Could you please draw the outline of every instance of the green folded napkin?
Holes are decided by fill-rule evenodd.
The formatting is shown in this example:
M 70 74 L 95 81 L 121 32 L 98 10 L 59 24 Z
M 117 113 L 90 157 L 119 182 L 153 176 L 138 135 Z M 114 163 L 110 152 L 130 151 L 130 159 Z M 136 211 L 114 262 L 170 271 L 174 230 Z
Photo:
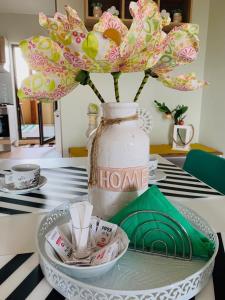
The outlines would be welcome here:
M 146 213 L 139 213 L 127 219 L 127 221 L 121 226 L 127 234 L 134 247 L 135 236 L 136 231 L 136 246 L 139 249 L 143 249 L 143 237 L 145 233 L 145 249 L 152 249 L 158 252 L 165 252 L 165 241 L 167 245 L 167 250 L 169 255 L 174 255 L 175 243 L 176 245 L 176 252 L 177 256 L 182 256 L 184 252 L 187 258 L 188 254 L 189 256 L 190 250 L 188 239 L 176 223 L 160 214 Z M 114 223 L 119 225 L 127 216 L 137 211 L 146 210 L 156 211 L 163 214 L 166 214 L 178 222 L 186 231 L 190 239 L 192 247 L 192 258 L 207 260 L 213 255 L 214 249 L 214 243 L 207 238 L 204 234 L 200 232 L 188 222 L 185 218 L 166 198 L 159 190 L 157 186 L 153 186 L 126 206 L 121 211 L 111 218 L 110 222 Z M 179 231 L 182 235 L 184 241 L 183 244 L 180 236 L 174 228 Z M 135 231 L 139 224 L 139 230 Z M 154 222 L 147 222 L 150 220 L 154 220 Z M 159 241 L 154 243 L 157 239 Z M 155 222 L 156 220 L 161 222 Z

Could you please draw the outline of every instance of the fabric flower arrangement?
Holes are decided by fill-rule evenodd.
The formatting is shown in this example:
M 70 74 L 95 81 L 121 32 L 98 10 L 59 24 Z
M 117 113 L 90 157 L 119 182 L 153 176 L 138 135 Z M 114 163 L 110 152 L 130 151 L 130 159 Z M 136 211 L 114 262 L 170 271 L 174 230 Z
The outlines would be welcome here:
M 18 92 L 19 98 L 58 100 L 67 94 L 80 83 L 84 85 L 88 84 L 93 90 L 101 102 L 105 102 L 91 80 L 89 73 L 112 73 L 114 81 L 116 101 L 119 101 L 118 81 L 121 73 L 145 71 L 145 76 L 133 101 L 137 101 L 142 90 L 149 77 L 155 78 L 168 87 L 184 91 L 189 91 L 197 89 L 205 85 L 205 81 L 198 80 L 194 74 L 190 74 L 173 77 L 169 74 L 175 67 L 191 63 L 196 59 L 199 50 L 198 25 L 192 24 L 185 24 L 175 28 L 167 34 L 163 30 L 163 26 L 168 25 L 169 21 L 159 13 L 157 4 L 151 0 L 141 0 L 130 3 L 130 12 L 133 18 L 132 24 L 129 30 L 118 17 L 113 15 L 109 12 L 104 12 L 92 31 L 88 32 L 77 12 L 68 6 L 65 7 L 66 15 L 56 13 L 54 18 L 49 18 L 40 12 L 39 18 L 40 24 L 49 31 L 49 37 L 40 36 L 21 41 L 20 47 L 30 67 L 35 73 L 23 81 L 21 88 Z

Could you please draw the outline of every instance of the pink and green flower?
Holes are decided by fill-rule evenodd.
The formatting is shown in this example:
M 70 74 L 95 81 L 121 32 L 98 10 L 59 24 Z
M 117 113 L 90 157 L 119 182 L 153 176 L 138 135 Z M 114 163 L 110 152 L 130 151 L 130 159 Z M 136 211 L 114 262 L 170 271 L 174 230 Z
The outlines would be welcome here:
M 144 85 L 150 77 L 156 78 L 167 87 L 185 91 L 194 90 L 205 85 L 205 81 L 198 80 L 194 74 L 190 74 L 171 77 L 170 73 L 176 67 L 193 62 L 197 57 L 199 49 L 198 26 L 194 24 L 185 24 L 175 28 L 167 35 L 163 30 L 163 26 L 168 23 L 160 14 L 156 3 L 151 0 L 141 0 L 130 3 L 130 10 L 133 20 L 130 30 L 125 26 L 119 18 L 107 12 L 103 13 L 98 22 L 89 33 L 75 10 L 66 5 L 66 15 L 56 13 L 54 18 L 50 18 L 41 13 L 39 17 L 40 23 L 49 33 L 49 37 L 33 37 L 20 42 L 20 46 L 30 68 L 36 72 L 25 80 L 17 95 L 21 98 L 31 98 L 57 100 L 66 95 L 80 83 L 80 78 L 86 77 L 82 84 L 89 84 L 97 95 L 103 100 L 90 79 L 89 73 L 109 73 L 116 74 L 145 71 L 145 76 L 134 101 L 136 102 Z M 115 90 L 117 90 L 116 98 L 119 102 L 118 83 L 118 77 L 114 76 Z

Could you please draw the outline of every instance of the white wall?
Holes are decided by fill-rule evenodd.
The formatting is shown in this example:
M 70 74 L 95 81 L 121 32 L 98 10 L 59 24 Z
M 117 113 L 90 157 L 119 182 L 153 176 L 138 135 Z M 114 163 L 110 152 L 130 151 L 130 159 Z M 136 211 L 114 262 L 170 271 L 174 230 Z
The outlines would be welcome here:
M 155 99 L 159 101 L 165 101 L 169 107 L 173 107 L 179 104 L 184 104 L 189 106 L 187 122 L 193 124 L 195 128 L 195 141 L 198 141 L 201 106 L 202 90 L 191 92 L 180 92 L 163 87 L 160 83 L 152 79 L 144 89 L 140 99 L 140 106 L 152 111 L 154 126 L 151 136 L 151 144 L 168 143 L 168 133 L 170 125 L 169 121 L 162 119 L 162 116 L 155 109 L 153 102 Z M 94 102 L 98 103 L 98 100 L 88 87 L 78 86 L 73 92 L 62 99 L 62 123 L 63 149 L 64 155 L 68 155 L 68 147 L 73 146 L 80 146 L 85 145 L 86 141 L 85 133 L 87 126 L 87 118 L 86 114 L 88 103 Z M 191 71 L 195 71 L 201 79 L 204 75 L 204 66 L 206 46 L 209 8 L 209 0 L 193 0 L 192 22 L 200 24 L 200 33 L 201 49 L 199 57 L 197 61 L 191 65 L 187 67 L 180 68 L 179 73 Z M 121 99 L 124 101 L 132 101 L 144 74 L 138 73 L 134 73 L 121 76 L 120 83 Z M 98 88 L 106 101 L 114 101 L 113 83 L 110 75 L 93 74 L 92 78 Z M 78 7 L 81 12 L 80 6 L 73 5 L 74 8 Z M 69 1 L 76 2 L 82 3 L 82 1 Z
M 38 15 L 20 14 L 1 14 L 0 12 L 0 35 L 1 35 L 7 38 L 10 43 L 17 43 L 21 40 L 35 35 L 46 35 L 47 33 L 39 24 Z
M 39 13 L 41 11 L 45 12 L 48 15 L 53 15 L 53 14 L 55 10 L 55 4 L 54 0 L 18 0 L 1 0 L 0 3 L 0 13 L 5 13 L 24 14 L 28 14 L 35 15 Z
M 210 83 L 210 86 L 204 90 L 202 102 L 202 108 L 200 132 L 200 142 L 216 148 L 225 153 L 225 80 L 225 33 L 224 35 L 225 21 L 224 15 L 225 7 L 225 0 L 211 0 L 210 5 L 208 40 L 205 67 L 205 76 Z

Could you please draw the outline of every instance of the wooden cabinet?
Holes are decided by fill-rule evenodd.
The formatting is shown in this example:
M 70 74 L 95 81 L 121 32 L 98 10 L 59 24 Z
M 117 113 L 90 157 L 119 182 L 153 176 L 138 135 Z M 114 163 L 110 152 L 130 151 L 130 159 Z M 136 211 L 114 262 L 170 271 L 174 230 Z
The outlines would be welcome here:
M 130 0 L 102 0 L 98 1 L 90 0 L 84 0 L 84 16 L 85 24 L 90 31 L 94 25 L 99 19 L 93 16 L 93 8 L 92 3 L 100 2 L 102 5 L 102 11 L 105 11 L 112 6 L 115 6 L 119 12 L 119 16 L 125 24 L 129 27 L 132 22 L 132 18 L 130 14 L 129 9 Z M 159 5 L 160 11 L 165 8 L 169 12 L 172 20 L 173 20 L 173 15 L 174 11 L 179 10 L 182 12 L 182 16 L 183 18 L 182 22 L 185 23 L 191 22 L 191 16 L 192 0 L 154 0 Z M 171 22 L 170 26 L 164 27 L 166 32 L 170 31 L 174 26 L 178 26 L 179 24 Z
M 0 37 L 0 64 L 4 64 L 6 62 L 5 57 L 5 38 L 1 36 Z

